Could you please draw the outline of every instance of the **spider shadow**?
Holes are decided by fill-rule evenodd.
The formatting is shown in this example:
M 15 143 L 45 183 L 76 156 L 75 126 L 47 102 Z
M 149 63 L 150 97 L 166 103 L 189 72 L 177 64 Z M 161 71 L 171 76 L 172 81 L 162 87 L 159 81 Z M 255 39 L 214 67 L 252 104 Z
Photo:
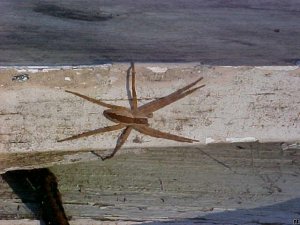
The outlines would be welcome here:
M 131 108 L 133 107 L 133 102 L 132 100 L 133 98 L 130 87 L 130 75 L 131 75 L 130 73 L 133 66 L 133 62 L 131 62 L 131 64 L 129 68 L 127 69 L 126 82 L 126 90 L 128 98 L 129 103 Z

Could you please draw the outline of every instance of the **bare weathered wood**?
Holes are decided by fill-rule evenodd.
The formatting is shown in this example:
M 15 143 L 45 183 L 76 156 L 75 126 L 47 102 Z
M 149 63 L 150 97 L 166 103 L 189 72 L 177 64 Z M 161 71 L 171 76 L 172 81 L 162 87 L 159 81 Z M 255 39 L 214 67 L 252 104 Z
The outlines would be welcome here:
M 89 224 L 124 224 L 124 220 L 132 222 L 138 221 L 142 224 L 149 225 L 159 224 L 163 221 L 178 225 L 189 224 L 197 224 L 204 221 L 208 224 L 252 224 L 257 225 L 265 223 L 291 224 L 299 215 L 300 204 L 299 197 L 300 192 L 299 185 L 300 163 L 299 150 L 293 148 L 282 151 L 282 143 L 261 144 L 257 143 L 238 143 L 234 144 L 212 144 L 205 147 L 181 148 L 145 148 L 142 154 L 131 153 L 119 155 L 110 160 L 102 162 L 101 160 L 91 162 L 68 165 L 59 165 L 49 168 L 57 176 L 62 197 L 67 215 L 72 217 L 70 224 L 86 223 L 81 220 L 88 218 L 94 220 Z M 24 183 L 12 171 L 0 177 L 0 219 L 7 219 L 36 218 L 38 208 L 33 196 L 33 191 L 24 188 Z M 95 222 L 100 220 L 111 220 L 115 222 Z M 11 225 L 14 220 L 9 220 Z
M 300 5 L 298 0 L 241 1 L 237 0 L 226 1 L 222 0 L 209 1 L 205 0 L 141 0 L 137 1 L 125 0 L 106 1 L 102 0 L 51 0 L 29 0 L 21 2 L 14 0 L 1 0 L 0 5 L 0 19 L 1 23 L 0 44 L 0 65 L 68 65 L 97 64 L 109 61 L 115 61 L 172 62 L 176 61 L 191 62 L 199 62 L 217 65 L 290 65 L 299 64 L 300 34 Z
M 255 141 L 266 142 L 270 141 L 297 142 L 300 136 L 300 124 L 299 105 L 300 93 L 299 86 L 300 80 L 298 67 L 209 67 L 192 64 L 137 64 L 137 91 L 140 105 L 170 93 L 203 75 L 206 87 L 179 101 L 154 113 L 154 117 L 149 121 L 152 127 L 164 131 L 199 140 L 201 145 L 209 143 L 245 141 Z M 64 91 L 66 89 L 75 91 L 116 104 L 129 106 L 126 85 L 126 71 L 129 65 L 125 64 L 81 68 L 48 68 L 44 69 L 32 68 L 22 68 L 1 69 L 0 74 L 0 125 L 0 168 L 2 172 L 10 169 L 23 168 L 32 168 L 66 162 L 97 159 L 96 155 L 89 152 L 94 151 L 100 154 L 113 149 L 119 132 L 113 132 L 58 144 L 57 140 L 82 132 L 113 124 L 102 115 L 104 108 L 83 100 Z M 192 146 L 198 146 L 198 144 L 189 145 L 145 136 L 137 132 L 133 132 L 125 144 L 125 148 L 143 149 L 149 147 Z M 13 76 L 27 72 L 29 79 L 22 82 L 12 80 Z M 127 152 L 121 149 L 120 153 Z

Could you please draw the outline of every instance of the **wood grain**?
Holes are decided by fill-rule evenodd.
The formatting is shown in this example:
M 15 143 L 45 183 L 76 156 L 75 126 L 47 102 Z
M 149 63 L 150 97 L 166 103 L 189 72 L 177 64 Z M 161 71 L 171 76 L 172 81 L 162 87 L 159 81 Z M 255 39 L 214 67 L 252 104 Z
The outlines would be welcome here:
M 118 0 L 114 1 L 96 0 L 89 0 L 87 4 L 86 0 L 52 0 L 28 0 L 21 3 L 17 0 L 1 0 L 0 5 L 0 19 L 1 23 L 0 44 L 0 65 L 70 65 L 97 64 L 105 62 L 127 62 L 132 60 L 142 62 L 197 62 L 216 65 L 292 65 L 299 64 L 300 34 L 300 5 L 298 0 L 283 1 L 279 0 L 257 1 L 258 0 L 247 1 L 233 0 L 229 1 L 219 0 L 212 1 L 202 0 L 150 0 Z
M 97 161 L 67 165 L 59 165 L 49 168 L 57 177 L 62 198 L 67 215 L 72 218 L 69 224 L 78 224 L 80 220 L 88 218 L 93 220 L 95 224 L 121 224 L 124 220 L 131 224 L 138 222 L 149 225 L 162 223 L 179 225 L 188 224 L 195 224 L 201 222 L 221 224 L 247 224 L 278 223 L 287 224 L 298 216 L 299 204 L 299 185 L 300 163 L 299 150 L 291 149 L 283 151 L 280 143 L 261 144 L 257 143 L 238 143 L 234 144 L 213 144 L 199 148 L 147 148 L 140 154 L 131 153 L 119 155 L 107 161 Z M 13 182 L 7 182 L 7 173 L 0 178 L 0 210 L 1 208 L 0 219 L 9 219 L 34 218 L 37 209 L 35 201 L 30 192 L 21 187 L 17 180 Z M 14 177 L 12 170 L 9 175 Z M 105 222 L 96 222 L 100 220 Z
M 299 82 L 299 67 L 210 67 L 193 64 L 137 64 L 137 89 L 139 106 L 154 99 L 167 95 L 200 77 L 204 76 L 203 83 L 207 85 L 202 89 L 179 101 L 154 113 L 153 118 L 149 120 L 150 126 L 159 130 L 199 140 L 197 144 L 184 144 L 142 135 L 137 132 L 133 132 L 125 144 L 125 149 L 138 149 L 141 153 L 145 148 L 178 146 L 187 147 L 199 147 L 208 143 L 226 143 L 238 141 L 282 142 L 295 143 L 299 140 L 300 135 L 299 102 L 300 97 Z M 58 140 L 83 132 L 114 124 L 102 115 L 104 108 L 81 99 L 64 91 L 65 89 L 73 90 L 110 103 L 129 106 L 126 85 L 126 71 L 130 65 L 122 64 L 114 64 L 95 67 L 73 68 L 21 68 L 1 69 L 0 74 L 0 125 L 0 172 L 19 168 L 34 168 L 52 165 L 56 163 L 67 163 L 99 159 L 92 151 L 100 154 L 107 153 L 114 148 L 119 132 L 115 132 L 92 136 L 84 139 L 58 143 Z M 29 79 L 23 82 L 12 80 L 13 76 L 27 72 Z M 120 154 L 127 153 L 121 149 Z

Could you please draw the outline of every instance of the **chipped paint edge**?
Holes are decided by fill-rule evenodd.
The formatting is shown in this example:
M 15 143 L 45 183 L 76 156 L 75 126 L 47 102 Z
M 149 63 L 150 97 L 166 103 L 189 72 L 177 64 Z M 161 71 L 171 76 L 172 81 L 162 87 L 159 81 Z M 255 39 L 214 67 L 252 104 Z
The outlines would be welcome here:
M 257 66 L 254 68 L 265 70 L 269 70 L 284 71 L 291 71 L 295 70 L 299 68 L 299 66 Z
M 0 70 L 3 69 L 15 69 L 19 72 L 31 72 L 29 73 L 45 72 L 61 70 L 73 69 L 74 70 L 85 69 L 102 68 L 106 69 L 110 68 L 114 65 L 118 64 L 119 65 L 126 65 L 129 63 L 104 63 L 106 64 L 84 65 L 78 65 L 74 66 L 70 65 L 60 66 L 42 66 L 44 65 L 38 66 L 0 66 Z M 176 67 L 177 69 L 178 65 L 184 66 L 186 65 L 193 66 L 209 66 L 209 64 L 203 64 L 199 62 L 181 63 L 144 63 L 142 62 L 137 64 L 144 66 L 148 69 L 155 73 L 165 73 L 168 69 Z M 300 65 L 296 65 L 292 66 L 253 66 L 253 68 L 265 70 L 286 71 L 292 71 L 300 68 Z M 241 66 L 221 66 L 219 67 L 228 68 L 238 68 Z
M 258 140 L 257 138 L 253 137 L 230 137 L 225 139 L 227 143 L 235 143 L 250 142 L 257 142 Z
M 155 73 L 164 73 L 169 69 L 166 67 L 161 67 L 156 66 L 152 67 L 145 67 Z
M 205 139 L 205 143 L 206 145 L 208 144 L 225 143 L 240 143 L 247 142 L 245 143 L 252 142 L 258 142 L 259 140 L 257 138 L 253 137 L 228 137 L 224 139 L 225 138 L 216 138 L 208 137 Z
M 60 70 L 67 70 L 74 69 L 72 70 L 85 69 L 91 69 L 98 68 L 107 69 L 113 66 L 111 65 L 113 64 L 104 64 L 100 65 L 88 65 L 70 66 L 0 66 L 0 70 L 3 69 L 13 69 L 18 70 L 16 71 L 20 73 L 23 72 L 28 72 L 32 73 L 43 72 L 55 71 Z

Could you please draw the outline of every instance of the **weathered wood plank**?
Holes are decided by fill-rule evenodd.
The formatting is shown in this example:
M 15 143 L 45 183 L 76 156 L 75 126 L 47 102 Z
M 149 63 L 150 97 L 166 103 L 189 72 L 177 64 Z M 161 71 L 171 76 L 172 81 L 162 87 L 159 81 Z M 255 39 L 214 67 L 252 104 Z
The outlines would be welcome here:
M 157 129 L 200 140 L 199 146 L 208 143 L 244 141 L 255 141 L 266 142 L 270 141 L 291 142 L 299 140 L 300 134 L 300 122 L 299 105 L 300 93 L 299 86 L 300 80 L 298 67 L 211 67 L 189 64 L 167 64 L 163 65 L 137 64 L 137 89 L 140 105 L 154 99 L 168 94 L 203 75 L 206 87 L 179 101 L 154 113 L 154 117 L 150 121 L 151 126 Z M 128 99 L 126 87 L 126 71 L 129 65 L 117 64 L 87 68 L 50 70 L 28 69 L 29 80 L 22 82 L 12 81 L 12 76 L 21 73 L 22 69 L 1 69 L 0 74 L 0 125 L 0 171 L 19 168 L 30 168 L 60 162 L 97 159 L 90 151 L 96 151 L 101 154 L 106 150 L 110 151 L 114 147 L 119 131 L 66 142 L 57 143 L 57 140 L 79 133 L 111 124 L 102 114 L 104 108 L 83 100 L 63 91 L 67 89 L 72 90 L 116 104 L 128 106 Z M 133 131 L 124 147 L 135 149 L 141 153 L 144 148 L 155 147 L 186 146 L 180 143 L 148 137 Z M 198 146 L 194 144 L 189 146 Z
M 201 0 L 141 0 L 137 1 L 127 0 L 106 1 L 102 0 L 52 0 L 28 0 L 21 3 L 17 0 L 1 0 L 0 5 L 0 19 L 1 23 L 0 44 L 0 65 L 67 65 L 98 64 L 103 62 L 112 61 L 169 62 L 179 61 L 184 62 L 199 62 L 217 65 L 289 65 L 299 63 L 300 37 L 300 5 L 298 0 L 283 1 L 279 0 L 257 1 L 247 1 L 233 0 L 229 1 L 217 0 L 213 1 Z
M 143 224 L 161 224 L 157 221 L 167 221 L 171 224 L 197 224 L 204 221 L 208 224 L 254 224 L 271 223 L 290 224 L 292 220 L 297 218 L 300 205 L 299 197 L 300 193 L 299 186 L 300 163 L 299 150 L 295 149 L 282 150 L 282 145 L 278 143 L 261 144 L 257 143 L 239 143 L 237 144 L 213 144 L 200 148 L 166 148 L 162 149 L 148 148 L 141 154 L 132 153 L 119 155 L 110 160 L 102 162 L 101 160 L 91 162 L 68 165 L 59 165 L 49 168 L 57 177 L 67 215 L 72 217 L 71 224 L 77 224 L 80 219 L 123 221 L 139 221 Z M 38 208 L 34 199 L 34 190 L 25 189 L 20 177 L 14 170 L 0 177 L 0 219 L 35 218 Z M 120 224 L 112 222 L 108 224 Z

